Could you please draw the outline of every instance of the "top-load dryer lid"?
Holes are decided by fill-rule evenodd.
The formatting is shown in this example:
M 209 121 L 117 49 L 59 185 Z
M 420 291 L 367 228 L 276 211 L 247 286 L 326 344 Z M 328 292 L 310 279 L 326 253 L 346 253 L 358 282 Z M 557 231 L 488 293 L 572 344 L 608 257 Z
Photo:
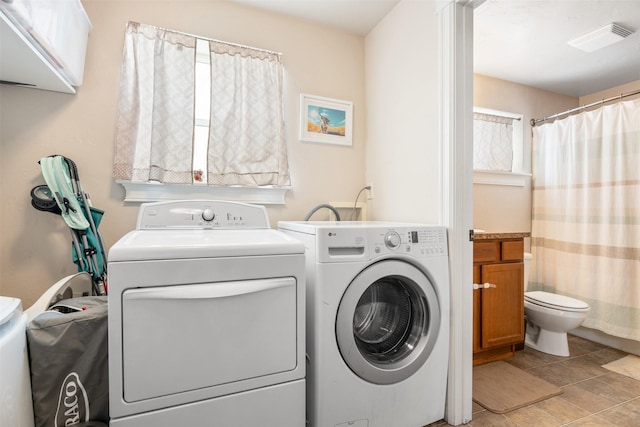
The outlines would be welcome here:
M 304 254 L 304 246 L 301 242 L 279 231 L 270 229 L 266 209 L 261 206 L 233 202 L 204 200 L 187 200 L 143 204 L 140 208 L 136 229 L 126 235 L 111 247 L 108 256 L 109 262 L 128 261 L 183 259 L 239 256 L 256 256 L 294 254 Z
M 303 243 L 277 230 L 267 229 L 265 230 L 138 230 L 130 232 L 110 248 L 108 256 L 109 262 L 175 259 L 185 259 L 248 256 L 256 256 L 298 254 L 304 254 L 304 247 Z

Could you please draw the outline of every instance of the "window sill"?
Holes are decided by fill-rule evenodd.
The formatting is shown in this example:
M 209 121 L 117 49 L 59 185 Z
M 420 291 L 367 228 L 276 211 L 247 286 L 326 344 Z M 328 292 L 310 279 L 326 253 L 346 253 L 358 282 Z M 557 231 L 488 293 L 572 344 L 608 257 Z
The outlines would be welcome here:
M 267 205 L 286 205 L 285 194 L 291 187 L 219 187 L 188 185 L 173 185 L 154 183 L 137 183 L 116 179 L 116 183 L 121 184 L 125 190 L 124 202 L 151 202 L 173 200 L 202 199 L 210 199 Z
M 496 185 L 526 187 L 531 177 L 531 174 L 525 173 L 503 172 L 478 170 L 474 170 L 473 175 L 473 180 L 474 184 Z

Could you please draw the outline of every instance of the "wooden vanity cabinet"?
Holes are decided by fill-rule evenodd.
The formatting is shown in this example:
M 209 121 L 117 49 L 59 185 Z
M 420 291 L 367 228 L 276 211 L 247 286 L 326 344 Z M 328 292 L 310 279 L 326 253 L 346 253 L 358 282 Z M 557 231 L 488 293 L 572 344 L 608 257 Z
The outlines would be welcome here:
M 474 240 L 474 254 L 473 277 L 474 284 L 480 285 L 480 289 L 474 290 L 473 307 L 474 330 L 473 337 L 474 365 L 507 358 L 513 356 L 517 346 L 524 341 L 524 263 L 524 239 L 497 239 L 493 240 Z M 489 283 L 489 287 L 485 288 L 484 283 Z

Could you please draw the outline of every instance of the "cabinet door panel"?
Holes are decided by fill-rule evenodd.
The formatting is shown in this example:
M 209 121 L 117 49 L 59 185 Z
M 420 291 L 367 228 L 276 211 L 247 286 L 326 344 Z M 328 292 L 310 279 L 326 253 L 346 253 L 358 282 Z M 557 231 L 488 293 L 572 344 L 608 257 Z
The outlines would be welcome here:
M 481 303 L 482 320 L 481 333 L 482 348 L 487 348 L 511 344 L 521 341 L 524 337 L 524 312 L 523 263 L 509 263 L 505 264 L 483 265 L 481 271 L 482 281 L 496 285 L 496 287 L 487 288 L 482 290 Z
M 517 241 L 506 241 L 502 242 L 502 250 L 501 259 L 504 261 L 522 261 L 524 252 L 524 243 L 522 239 Z
M 480 262 L 491 262 L 500 260 L 500 241 L 476 241 L 473 245 L 473 260 L 475 263 Z

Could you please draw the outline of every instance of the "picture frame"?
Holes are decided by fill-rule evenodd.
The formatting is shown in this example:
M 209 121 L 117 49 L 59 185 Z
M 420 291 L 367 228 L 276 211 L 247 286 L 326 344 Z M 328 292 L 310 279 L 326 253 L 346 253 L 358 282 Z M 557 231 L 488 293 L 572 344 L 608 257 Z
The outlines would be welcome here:
M 306 94 L 300 94 L 300 140 L 308 142 L 331 144 L 345 146 L 352 146 L 353 140 L 353 106 L 352 102 L 322 97 Z

